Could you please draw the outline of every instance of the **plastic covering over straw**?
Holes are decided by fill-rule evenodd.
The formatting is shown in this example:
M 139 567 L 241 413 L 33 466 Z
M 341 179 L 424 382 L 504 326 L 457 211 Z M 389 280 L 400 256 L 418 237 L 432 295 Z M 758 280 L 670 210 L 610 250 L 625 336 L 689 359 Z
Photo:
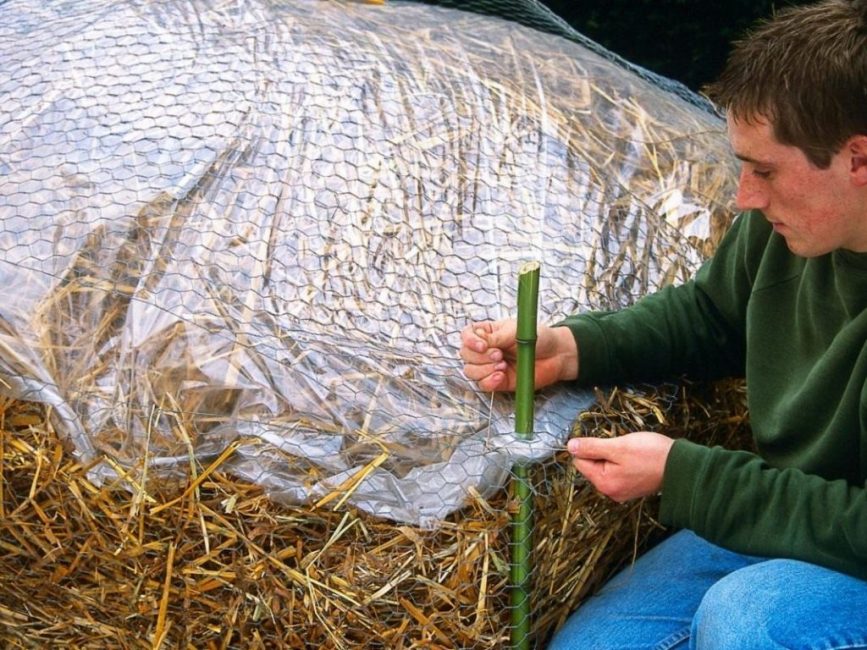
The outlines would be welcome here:
M 220 468 L 261 484 L 276 499 L 329 503 L 339 498 L 391 519 L 433 526 L 477 491 L 484 494 L 502 486 L 516 458 L 539 458 L 560 444 L 589 395 L 561 387 L 537 396 L 535 442 L 516 441 L 510 397 L 484 395 L 461 375 L 458 332 L 468 321 L 506 316 L 515 301 L 515 270 L 525 259 L 543 259 L 546 271 L 540 317 L 548 322 L 578 310 L 622 306 L 657 286 L 689 277 L 726 228 L 734 169 L 719 118 L 577 44 L 497 18 L 411 3 L 376 6 L 322 1 L 84 0 L 77 2 L 10 0 L 0 4 L 0 282 L 0 390 L 13 397 L 46 402 L 82 460 L 100 459 L 91 470 L 92 480 L 170 479 L 174 470 L 226 457 Z

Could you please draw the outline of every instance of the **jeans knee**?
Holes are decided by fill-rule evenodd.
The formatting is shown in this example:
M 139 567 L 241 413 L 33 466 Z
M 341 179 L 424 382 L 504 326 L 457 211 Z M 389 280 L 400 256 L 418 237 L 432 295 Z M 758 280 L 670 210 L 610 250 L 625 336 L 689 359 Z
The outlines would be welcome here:
M 856 648 L 867 647 L 867 626 L 862 615 L 867 607 L 867 582 L 807 563 L 792 560 L 774 559 L 754 564 L 732 572 L 715 583 L 704 595 L 693 619 L 691 633 L 692 647 L 702 650 L 713 650 L 727 648 Z
M 756 582 L 757 577 L 752 570 L 743 569 L 734 572 L 721 579 L 708 590 L 701 601 L 692 622 L 691 639 L 691 647 L 706 650 L 754 647 L 771 648 L 775 647 L 775 643 L 766 639 L 766 626 L 769 616 L 767 609 L 770 604 L 759 594 L 762 590 L 761 585 Z

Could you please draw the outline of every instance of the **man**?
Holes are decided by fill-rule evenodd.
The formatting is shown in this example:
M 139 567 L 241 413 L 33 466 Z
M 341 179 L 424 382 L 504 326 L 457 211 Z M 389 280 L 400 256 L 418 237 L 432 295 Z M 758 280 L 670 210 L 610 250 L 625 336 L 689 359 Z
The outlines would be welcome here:
M 867 648 L 867 221 L 867 0 L 826 0 L 814 5 L 782 10 L 735 46 L 724 73 L 707 92 L 727 113 L 728 134 L 735 154 L 742 162 L 736 205 L 742 212 L 714 256 L 689 283 L 657 292 L 623 311 L 577 315 L 556 326 L 538 328 L 536 387 L 573 379 L 585 385 L 669 378 L 683 374 L 699 377 L 745 376 L 757 454 L 704 446 L 652 432 L 634 432 L 615 439 L 576 438 L 567 443 L 575 466 L 600 492 L 619 502 L 661 492 L 660 520 L 679 531 L 623 571 L 576 612 L 554 638 L 552 648 Z M 461 334 L 465 374 L 485 390 L 514 390 L 515 332 L 513 320 L 471 324 Z

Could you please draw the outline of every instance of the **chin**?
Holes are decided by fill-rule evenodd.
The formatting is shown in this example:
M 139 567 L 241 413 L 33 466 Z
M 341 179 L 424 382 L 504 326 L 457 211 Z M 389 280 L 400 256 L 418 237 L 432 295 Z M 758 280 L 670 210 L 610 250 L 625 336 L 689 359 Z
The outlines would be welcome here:
M 821 256 L 830 253 L 832 250 L 820 249 L 801 242 L 793 242 L 787 239 L 786 242 L 787 246 L 791 253 L 797 256 L 805 258 L 812 258 Z

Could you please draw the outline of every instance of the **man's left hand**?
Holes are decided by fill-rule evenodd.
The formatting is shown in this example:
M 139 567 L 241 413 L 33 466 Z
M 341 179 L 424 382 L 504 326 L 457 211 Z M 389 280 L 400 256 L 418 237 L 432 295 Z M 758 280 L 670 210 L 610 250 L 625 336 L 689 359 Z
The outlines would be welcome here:
M 618 502 L 622 502 L 658 493 L 661 489 L 666 460 L 674 440 L 664 435 L 652 432 L 641 431 L 614 438 L 599 438 L 589 437 L 575 438 L 568 441 L 567 448 L 572 455 L 575 468 L 590 481 L 599 492 Z

